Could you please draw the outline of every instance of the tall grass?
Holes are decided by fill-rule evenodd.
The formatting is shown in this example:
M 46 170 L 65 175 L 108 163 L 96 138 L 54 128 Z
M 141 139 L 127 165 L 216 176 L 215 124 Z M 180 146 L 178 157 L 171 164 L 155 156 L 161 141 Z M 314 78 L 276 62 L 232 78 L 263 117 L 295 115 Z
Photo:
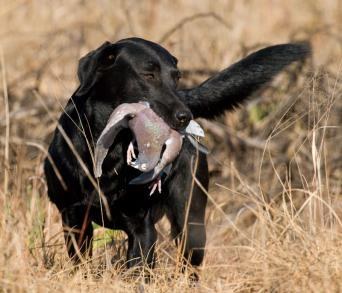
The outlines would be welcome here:
M 1 102 L 0 115 L 0 291 L 59 291 L 74 292 L 96 290 L 109 291 L 170 292 L 204 291 L 225 292 L 267 291 L 284 292 L 338 292 L 342 290 L 342 245 L 341 102 L 342 84 L 341 80 L 342 48 L 340 35 L 342 20 L 340 1 L 270 1 L 177 1 L 57 1 L 3 1 L 0 11 Z M 206 78 L 210 72 L 222 69 L 247 53 L 264 45 L 308 38 L 313 44 L 313 57 L 303 66 L 292 66 L 277 78 L 265 91 L 258 93 L 246 107 L 213 122 L 201 121 L 207 132 L 207 143 L 212 151 L 209 157 L 211 185 L 208 195 L 209 202 L 206 217 L 208 237 L 205 261 L 199 270 L 200 281 L 196 288 L 189 287 L 188 276 L 191 270 L 181 275 L 178 252 L 169 238 L 169 224 L 164 218 L 158 225 L 159 241 L 157 246 L 158 260 L 157 268 L 150 273 L 153 281 L 145 285 L 144 274 L 134 280 L 125 269 L 125 235 L 118 231 L 111 232 L 97 227 L 94 242 L 94 257 L 75 269 L 67 258 L 59 213 L 48 200 L 42 165 L 47 146 L 63 106 L 76 86 L 76 62 L 81 55 L 108 39 L 113 41 L 133 34 L 160 42 L 176 55 L 185 74 L 184 85 L 192 85 Z

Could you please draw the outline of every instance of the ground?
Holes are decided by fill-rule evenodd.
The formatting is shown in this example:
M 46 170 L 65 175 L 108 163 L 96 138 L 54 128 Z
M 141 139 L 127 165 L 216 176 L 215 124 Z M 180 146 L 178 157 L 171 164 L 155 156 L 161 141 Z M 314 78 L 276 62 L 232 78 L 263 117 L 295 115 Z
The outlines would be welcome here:
M 232 1 L 189 0 L 157 1 L 69 1 L 2 1 L 0 9 L 0 56 L 1 74 L 0 97 L 0 291 L 74 292 L 95 290 L 123 292 L 244 292 L 257 291 L 290 292 L 342 292 L 342 232 L 341 119 L 342 12 L 341 0 L 274 1 L 270 0 Z M 134 35 L 159 42 L 179 58 L 179 66 L 183 71 L 183 86 L 196 84 L 254 50 L 267 45 L 308 39 L 313 45 L 313 54 L 306 63 L 291 66 L 264 90 L 256 94 L 246 106 L 214 121 L 199 121 L 206 130 L 206 143 L 211 151 L 209 158 L 211 181 L 206 221 L 208 236 L 205 261 L 199 270 L 200 282 L 192 288 L 188 281 L 188 272 L 181 274 L 176 248 L 170 240 L 168 222 L 164 219 L 159 223 L 158 264 L 148 284 L 143 281 L 145 272 L 135 279 L 124 268 L 125 235 L 119 231 L 109 231 L 97 226 L 93 261 L 88 260 L 76 270 L 66 256 L 60 219 L 56 208 L 48 201 L 42 165 L 51 136 L 63 106 L 77 86 L 76 67 L 80 57 L 106 40 L 114 41 Z

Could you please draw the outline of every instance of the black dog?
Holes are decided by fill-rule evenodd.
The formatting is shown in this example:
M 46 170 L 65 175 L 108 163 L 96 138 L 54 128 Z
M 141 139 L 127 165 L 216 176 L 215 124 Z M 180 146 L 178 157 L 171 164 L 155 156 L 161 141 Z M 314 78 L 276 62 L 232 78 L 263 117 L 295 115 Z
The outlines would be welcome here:
M 67 104 L 65 111 L 61 116 L 49 149 L 49 159 L 45 159 L 45 171 L 48 187 L 48 195 L 61 213 L 69 256 L 77 260 L 87 251 L 91 251 L 92 228 L 91 220 L 112 229 L 120 229 L 126 232 L 128 237 L 127 267 L 143 263 L 153 267 L 155 260 L 154 248 L 157 238 L 155 223 L 165 214 L 171 222 L 172 236 L 179 240 L 183 237 L 184 260 L 197 267 L 203 261 L 206 236 L 204 221 L 207 196 L 198 183 L 193 185 L 192 169 L 196 163 L 195 175 L 203 188 L 207 190 L 209 180 L 206 156 L 199 152 L 185 139 L 180 153 L 173 165 L 171 172 L 162 184 L 163 188 L 162 194 L 156 193 L 149 197 L 149 185 L 129 185 L 130 180 L 139 175 L 139 171 L 126 164 L 126 150 L 132 138 L 131 132 L 125 129 L 118 134 L 104 162 L 102 176 L 99 181 L 102 197 L 93 178 L 93 154 L 94 146 L 110 115 L 115 108 L 122 103 L 134 103 L 147 100 L 152 108 L 172 129 L 183 130 L 191 119 L 202 117 L 211 119 L 227 110 L 231 110 L 238 106 L 286 66 L 295 61 L 304 59 L 310 51 L 309 46 L 304 43 L 277 45 L 256 52 L 214 76 L 195 88 L 182 90 L 177 88 L 181 74 L 177 67 L 177 59 L 161 46 L 152 42 L 137 38 L 128 38 L 113 44 L 107 42 L 81 59 L 79 63 L 78 74 L 80 85 Z

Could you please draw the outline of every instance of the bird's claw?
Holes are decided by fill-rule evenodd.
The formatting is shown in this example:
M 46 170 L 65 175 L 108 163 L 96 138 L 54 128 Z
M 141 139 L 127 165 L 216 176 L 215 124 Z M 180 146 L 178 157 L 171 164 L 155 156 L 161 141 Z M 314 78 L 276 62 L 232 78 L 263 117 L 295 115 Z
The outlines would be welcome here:
M 150 196 L 158 189 L 159 194 L 161 194 L 162 189 L 161 188 L 161 179 L 159 176 L 158 179 L 157 179 L 150 185 L 151 189 L 149 196 L 150 194 Z

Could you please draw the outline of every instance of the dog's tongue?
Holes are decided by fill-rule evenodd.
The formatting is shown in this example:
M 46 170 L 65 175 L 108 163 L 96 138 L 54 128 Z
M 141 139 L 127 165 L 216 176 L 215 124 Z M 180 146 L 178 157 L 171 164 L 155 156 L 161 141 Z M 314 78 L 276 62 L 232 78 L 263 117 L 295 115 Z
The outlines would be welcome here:
M 162 149 L 165 142 L 169 137 L 171 129 L 156 113 L 149 108 L 147 108 L 137 113 L 133 119 L 129 120 L 128 125 L 132 131 L 134 135 L 137 142 L 139 153 L 137 160 L 132 163 L 132 166 L 144 172 L 152 170 L 157 164 L 160 159 Z

